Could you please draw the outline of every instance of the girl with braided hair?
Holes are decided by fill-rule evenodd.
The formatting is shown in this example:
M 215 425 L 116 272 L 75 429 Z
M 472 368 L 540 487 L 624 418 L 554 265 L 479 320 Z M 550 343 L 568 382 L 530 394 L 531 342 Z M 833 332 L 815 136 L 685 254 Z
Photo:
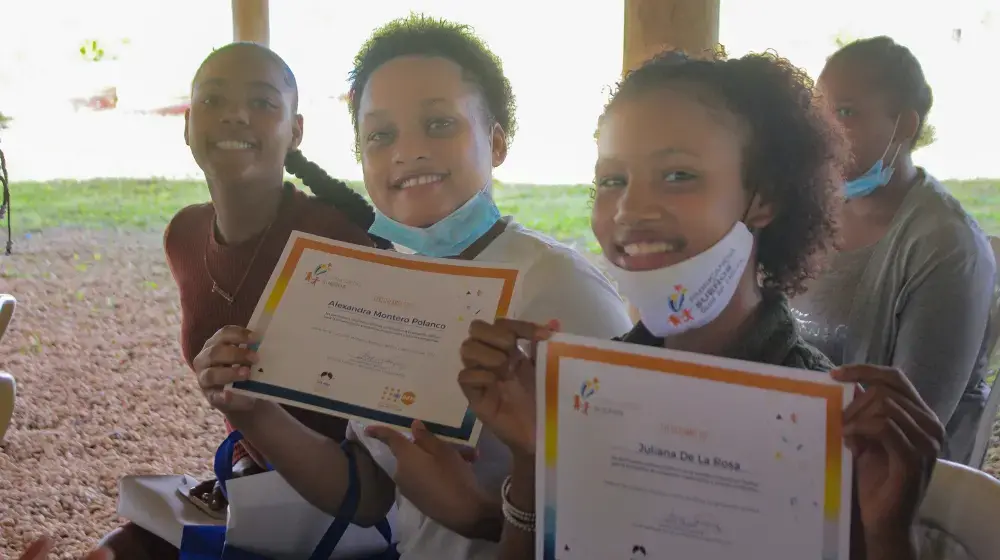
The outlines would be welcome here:
M 190 365 L 209 337 L 224 325 L 246 325 L 293 230 L 360 245 L 388 247 L 388 243 L 365 233 L 374 220 L 374 211 L 363 197 L 342 181 L 333 178 L 297 150 L 303 135 L 303 117 L 297 113 L 298 95 L 295 77 L 285 62 L 273 51 L 252 43 L 233 43 L 216 50 L 203 61 L 192 82 L 191 108 L 185 113 L 185 141 L 206 177 L 212 201 L 183 208 L 171 219 L 164 236 L 166 258 L 180 293 L 182 316 L 180 340 L 184 360 Z M 169 543 L 130 523 L 106 537 L 106 544 L 121 558 L 176 557 L 177 551 Z M 343 419 L 291 407 L 289 412 L 311 430 L 338 442 L 344 439 L 346 423 Z M 262 472 L 265 461 L 246 441 L 238 443 L 234 455 L 234 476 Z M 214 479 L 193 488 L 192 495 L 203 497 L 213 508 L 225 511 L 226 502 Z M 282 179 L 285 171 L 299 178 L 313 192 L 312 197 Z

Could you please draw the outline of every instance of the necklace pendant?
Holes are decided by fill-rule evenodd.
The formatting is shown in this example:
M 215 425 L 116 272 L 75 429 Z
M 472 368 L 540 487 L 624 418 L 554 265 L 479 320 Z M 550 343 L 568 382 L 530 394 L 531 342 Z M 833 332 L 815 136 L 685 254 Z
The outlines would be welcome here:
M 231 305 L 234 301 L 234 297 L 225 291 L 220 288 L 214 281 L 213 283 L 212 292 L 217 294 L 227 301 L 227 303 Z

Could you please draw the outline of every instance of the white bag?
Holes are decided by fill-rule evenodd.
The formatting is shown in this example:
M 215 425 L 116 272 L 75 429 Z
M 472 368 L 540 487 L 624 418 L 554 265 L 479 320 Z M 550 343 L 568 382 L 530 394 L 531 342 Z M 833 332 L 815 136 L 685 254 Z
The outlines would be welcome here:
M 332 523 L 333 518 L 316 508 L 299 495 L 278 473 L 272 471 L 233 479 L 227 482 L 229 505 L 228 519 L 224 522 L 209 515 L 178 494 L 178 490 L 195 486 L 199 482 L 189 475 L 126 476 L 120 480 L 118 514 L 179 548 L 185 525 L 226 525 L 226 544 L 278 560 L 308 558 Z M 330 559 L 345 560 L 369 556 L 385 550 L 388 545 L 377 529 L 350 525 Z M 396 510 L 394 506 L 388 517 L 390 526 L 394 526 Z
M 119 483 L 118 514 L 179 548 L 185 525 L 224 525 L 226 521 L 217 519 L 202 511 L 189 501 L 178 494 L 178 490 L 196 485 L 199 482 L 189 475 L 153 475 L 149 476 L 124 476 Z
M 229 513 L 226 538 L 227 544 L 277 560 L 308 558 L 333 522 L 333 517 L 321 511 L 305 500 L 275 471 L 232 479 L 226 485 L 229 501 Z M 338 560 L 369 556 L 385 550 L 389 546 L 377 529 L 349 525 L 331 558 Z M 395 525 L 395 506 L 388 515 L 390 526 Z

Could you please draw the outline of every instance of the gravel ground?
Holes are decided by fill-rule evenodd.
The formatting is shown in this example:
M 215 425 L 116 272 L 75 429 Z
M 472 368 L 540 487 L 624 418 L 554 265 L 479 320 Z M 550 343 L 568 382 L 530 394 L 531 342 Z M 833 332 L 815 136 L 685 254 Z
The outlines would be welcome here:
M 115 514 L 118 478 L 126 474 L 175 473 L 208 474 L 214 449 L 224 434 L 221 417 L 204 404 L 184 363 L 176 340 L 179 329 L 177 294 L 162 255 L 160 233 L 51 230 L 17 243 L 13 257 L 0 257 L 0 291 L 13 293 L 20 303 L 13 323 L 0 348 L 0 369 L 11 371 L 18 380 L 19 399 L 12 426 L 0 448 L 0 556 L 16 557 L 26 544 L 44 532 L 58 539 L 56 558 L 77 558 L 120 521 Z M 994 448 L 989 469 L 996 475 L 1000 458 Z
M 19 304 L 14 320 L 0 347 L 0 368 L 14 374 L 18 383 L 18 404 L 11 427 L 0 450 L 0 555 L 16 558 L 27 543 L 45 532 L 58 540 L 55 558 L 76 558 L 119 522 L 116 512 L 117 481 L 124 474 L 188 472 L 199 476 L 208 472 L 214 449 L 224 435 L 221 417 L 204 404 L 182 359 L 178 343 L 179 308 L 175 289 L 161 251 L 161 233 L 50 231 L 16 243 L 14 256 L 0 258 L 0 291 L 15 294 Z

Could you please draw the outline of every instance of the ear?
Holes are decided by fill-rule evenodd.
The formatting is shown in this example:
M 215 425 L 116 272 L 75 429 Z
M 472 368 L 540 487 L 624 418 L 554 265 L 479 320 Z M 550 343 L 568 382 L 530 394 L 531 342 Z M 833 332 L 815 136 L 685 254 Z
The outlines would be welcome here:
M 900 114 L 897 135 L 899 140 L 904 142 L 904 151 L 906 145 L 912 146 L 917 141 L 917 130 L 920 123 L 920 119 L 919 114 L 913 109 L 904 111 Z
M 186 145 L 190 147 L 189 134 L 190 107 L 185 110 L 184 117 L 184 140 Z
M 494 123 L 492 129 L 492 167 L 498 167 L 505 161 L 507 154 L 507 139 L 506 134 L 502 126 L 498 123 Z
M 292 130 L 292 140 L 291 149 L 294 150 L 299 148 L 303 137 L 304 127 L 304 120 L 301 114 L 296 114 L 293 119 Z
M 775 214 L 775 209 L 773 204 L 769 203 L 763 203 L 759 195 L 754 194 L 746 213 L 745 224 L 753 230 L 760 230 L 766 227 L 774 220 Z

